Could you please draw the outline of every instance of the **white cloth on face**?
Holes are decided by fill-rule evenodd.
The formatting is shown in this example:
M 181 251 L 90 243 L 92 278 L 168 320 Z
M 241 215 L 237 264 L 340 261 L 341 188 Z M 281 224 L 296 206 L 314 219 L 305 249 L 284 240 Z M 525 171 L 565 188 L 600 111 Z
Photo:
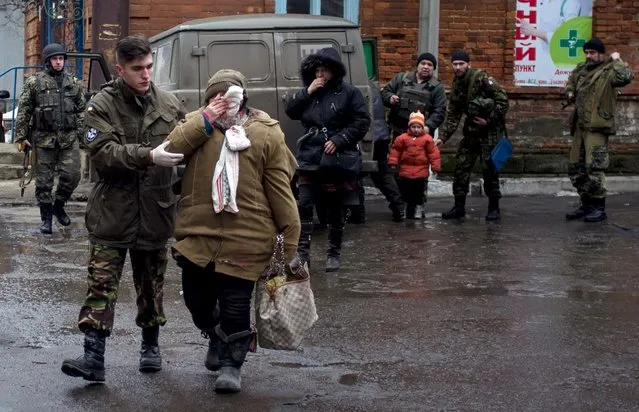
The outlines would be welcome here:
M 227 117 L 231 117 L 235 116 L 238 112 L 243 99 L 244 90 L 240 87 L 235 85 L 231 85 L 223 97 L 227 101 L 228 107 L 226 114 Z
M 223 210 L 231 213 L 238 213 L 239 209 L 236 202 L 236 196 L 239 179 L 239 152 L 248 148 L 252 145 L 246 135 L 245 129 L 241 126 L 233 126 L 226 131 L 219 159 L 215 167 L 212 182 L 212 197 L 215 213 L 221 213 Z

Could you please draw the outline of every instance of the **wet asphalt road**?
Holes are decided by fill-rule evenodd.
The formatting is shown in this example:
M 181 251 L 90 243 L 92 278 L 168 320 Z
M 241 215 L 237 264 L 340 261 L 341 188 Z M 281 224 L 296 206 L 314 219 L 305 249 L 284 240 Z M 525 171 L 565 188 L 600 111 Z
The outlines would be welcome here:
M 37 209 L 0 204 L 0 411 L 127 411 L 258 410 L 281 411 L 310 410 L 412 411 L 423 410 L 532 411 L 639 410 L 639 302 L 637 232 L 608 224 L 565 223 L 563 214 L 574 206 L 575 198 L 504 198 L 502 223 L 488 224 L 483 221 L 486 199 L 469 198 L 470 216 L 463 222 L 442 222 L 434 214 L 449 207 L 449 199 L 438 199 L 428 204 L 429 218 L 423 223 L 393 224 L 383 202 L 371 201 L 367 225 L 348 227 L 342 269 L 338 274 L 322 273 L 326 233 L 317 233 L 313 247 L 314 290 L 320 319 L 298 352 L 262 351 L 250 354 L 243 370 L 243 392 L 235 396 L 219 396 L 213 392 L 214 375 L 202 366 L 207 343 L 195 330 L 180 295 L 180 277 L 174 263 L 170 263 L 165 292 L 165 308 L 169 321 L 160 336 L 165 363 L 163 372 L 148 376 L 138 372 L 139 329 L 134 324 L 134 292 L 128 263 L 125 268 L 113 336 L 107 342 L 107 383 L 94 385 L 63 375 L 59 370 L 62 359 L 80 355 L 82 336 L 74 325 L 85 291 L 87 245 L 80 203 L 71 205 L 74 223 L 69 231 L 44 237 L 37 232 Z M 611 223 L 630 228 L 639 226 L 639 195 L 610 197 Z

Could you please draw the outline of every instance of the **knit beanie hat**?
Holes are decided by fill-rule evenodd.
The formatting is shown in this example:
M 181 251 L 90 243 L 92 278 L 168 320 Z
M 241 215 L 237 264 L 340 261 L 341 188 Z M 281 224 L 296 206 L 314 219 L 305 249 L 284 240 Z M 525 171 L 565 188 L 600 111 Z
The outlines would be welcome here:
M 605 52 L 605 46 L 603 42 L 597 38 L 592 38 L 584 44 L 583 49 L 584 51 L 589 50 L 593 50 L 598 52 L 599 53 L 604 54 Z
M 422 126 L 423 128 L 425 125 L 425 119 L 424 115 L 420 112 L 418 111 L 417 111 L 410 113 L 408 125 L 409 127 L 413 124 L 418 124 Z
M 451 62 L 458 61 L 463 61 L 468 63 L 470 62 L 470 58 L 467 52 L 463 51 L 456 51 L 452 53 L 451 58 Z
M 419 55 L 417 59 L 417 66 L 423 60 L 427 60 L 431 62 L 436 69 L 437 65 L 437 61 L 434 55 L 428 52 L 427 52 Z
M 246 79 L 244 75 L 238 71 L 227 69 L 221 69 L 214 74 L 209 80 L 205 94 L 204 101 L 205 105 L 208 104 L 209 100 L 214 97 L 219 93 L 225 93 L 231 85 L 235 85 L 241 87 L 242 89 L 246 89 Z

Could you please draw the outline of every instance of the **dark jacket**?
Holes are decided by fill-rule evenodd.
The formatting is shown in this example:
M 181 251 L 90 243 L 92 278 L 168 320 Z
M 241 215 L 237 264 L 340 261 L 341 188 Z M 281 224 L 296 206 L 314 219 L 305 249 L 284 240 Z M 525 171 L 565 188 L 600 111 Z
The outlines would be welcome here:
M 177 197 L 171 190 L 175 169 L 154 165 L 150 157 L 151 150 L 163 142 L 185 113 L 180 103 L 172 94 L 159 90 L 152 84 L 144 104 L 120 78 L 96 94 L 88 105 L 85 118 L 87 130 L 83 139 L 99 177 L 89 196 L 85 219 L 90 241 L 108 246 L 149 250 L 162 248 L 173 234 Z
M 369 81 L 369 85 L 371 93 L 373 108 L 374 137 L 374 141 L 379 141 L 390 140 L 390 134 L 388 126 L 386 122 L 384 108 L 380 91 L 372 81 Z
M 407 130 L 409 117 L 410 113 L 416 109 L 420 109 L 423 113 L 426 119 L 426 125 L 429 129 L 429 133 L 433 136 L 435 131 L 445 121 L 447 101 L 443 85 L 438 80 L 431 78 L 428 82 L 418 83 L 415 70 L 410 72 L 399 73 L 382 89 L 381 93 L 384 105 L 390 108 L 388 123 L 395 133 L 403 133 Z M 408 97 L 404 98 L 403 93 L 404 89 L 414 89 L 425 96 L 427 101 L 424 103 L 425 107 L 413 107 L 408 103 L 406 108 L 402 109 L 402 102 L 407 101 Z M 399 96 L 401 101 L 397 104 L 393 105 L 389 102 L 393 95 Z
M 335 143 L 338 153 L 348 150 L 358 150 L 358 142 L 364 137 L 368 130 L 371 122 L 367 104 L 360 90 L 354 86 L 343 81 L 346 71 L 337 51 L 332 48 L 326 48 L 321 50 L 316 54 L 308 56 L 301 64 L 301 74 L 304 85 L 303 89 L 297 92 L 287 104 L 286 113 L 292 120 L 300 120 L 307 132 L 312 128 L 316 128 L 321 131 L 315 135 L 305 138 L 298 146 L 297 160 L 298 164 L 298 170 L 313 171 L 318 169 L 326 140 L 329 139 Z M 333 74 L 332 80 L 311 95 L 306 91 L 315 78 L 315 69 L 320 66 L 328 67 Z M 326 133 L 322 132 L 322 128 L 326 128 Z

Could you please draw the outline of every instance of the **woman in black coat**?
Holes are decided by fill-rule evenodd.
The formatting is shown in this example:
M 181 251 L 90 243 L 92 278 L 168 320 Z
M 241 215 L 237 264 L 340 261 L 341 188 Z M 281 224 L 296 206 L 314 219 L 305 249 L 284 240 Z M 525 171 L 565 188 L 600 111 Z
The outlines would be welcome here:
M 343 81 L 346 71 L 337 50 L 329 47 L 320 50 L 302 61 L 300 72 L 304 86 L 287 104 L 286 114 L 292 119 L 301 121 L 307 133 L 299 139 L 297 147 L 299 201 L 299 212 L 302 226 L 298 249 L 298 253 L 302 259 L 310 263 L 310 245 L 313 226 L 313 209 L 317 199 L 322 199 L 327 211 L 329 227 L 329 242 L 326 271 L 335 271 L 339 269 L 344 226 L 343 206 L 357 205 L 357 178 L 361 165 L 361 156 L 358 143 L 368 131 L 371 121 L 366 101 L 359 89 Z

